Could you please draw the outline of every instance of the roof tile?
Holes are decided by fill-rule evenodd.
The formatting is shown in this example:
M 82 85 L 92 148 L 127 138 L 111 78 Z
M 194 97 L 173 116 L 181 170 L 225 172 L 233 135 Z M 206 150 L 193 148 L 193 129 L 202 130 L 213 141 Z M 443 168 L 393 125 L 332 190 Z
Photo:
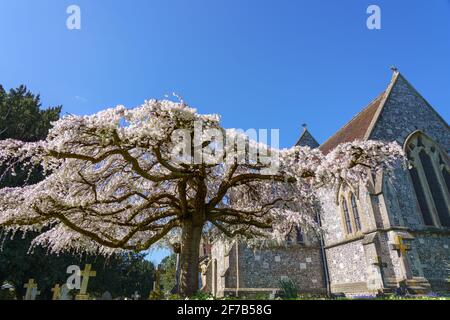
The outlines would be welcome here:
M 357 140 L 363 140 L 366 133 L 369 128 L 372 121 L 376 114 L 378 109 L 382 106 L 382 102 L 385 96 L 386 91 L 382 93 L 343 127 L 318 148 L 325 154 L 329 153 L 333 149 L 342 143 L 349 142 Z

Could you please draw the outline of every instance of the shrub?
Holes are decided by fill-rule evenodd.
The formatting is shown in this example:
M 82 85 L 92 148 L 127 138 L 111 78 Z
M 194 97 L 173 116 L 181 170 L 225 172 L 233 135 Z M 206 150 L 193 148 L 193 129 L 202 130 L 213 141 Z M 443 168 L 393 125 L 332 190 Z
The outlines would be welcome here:
M 214 298 L 212 294 L 203 292 L 197 292 L 195 295 L 190 298 L 190 299 L 195 300 L 214 300 Z
M 162 291 L 158 290 L 159 291 L 153 291 L 150 293 L 149 300 L 164 300 L 165 296 L 164 298 L 164 293 Z
M 297 299 L 298 297 L 298 288 L 297 286 L 292 280 L 288 279 L 281 279 L 279 282 L 281 290 L 281 297 L 284 299 Z

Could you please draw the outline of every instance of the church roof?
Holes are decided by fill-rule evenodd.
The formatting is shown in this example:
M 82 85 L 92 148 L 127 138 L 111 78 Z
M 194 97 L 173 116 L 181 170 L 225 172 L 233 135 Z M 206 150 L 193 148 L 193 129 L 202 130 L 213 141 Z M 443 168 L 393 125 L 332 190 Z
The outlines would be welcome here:
M 317 141 L 310 133 L 307 129 L 306 127 L 305 127 L 303 132 L 295 145 L 298 146 L 307 146 L 313 148 L 313 149 L 319 147 L 319 143 Z
M 419 93 L 414 88 L 400 73 L 396 68 L 393 69 L 393 75 L 390 83 L 386 90 L 384 91 L 367 106 L 319 147 L 323 154 L 327 154 L 328 153 L 340 144 L 357 140 L 367 140 L 371 138 L 372 133 L 389 98 L 394 87 L 400 78 L 418 95 L 422 98 L 428 107 L 446 124 L 448 124 Z M 306 128 L 296 144 L 298 146 L 308 146 L 315 148 L 319 145 Z
M 365 108 L 359 113 L 343 127 L 339 130 L 325 142 L 320 146 L 320 149 L 325 155 L 337 146 L 342 143 L 349 142 L 356 140 L 364 140 L 367 132 L 374 118 L 381 106 L 385 96 L 385 92 L 383 92 Z
M 388 98 L 400 74 L 399 72 L 395 70 L 390 84 L 386 90 L 384 91 L 365 108 L 360 112 L 344 126 L 319 147 L 322 152 L 326 154 L 342 143 L 358 140 L 367 140 L 371 132 L 377 121 L 386 101 Z

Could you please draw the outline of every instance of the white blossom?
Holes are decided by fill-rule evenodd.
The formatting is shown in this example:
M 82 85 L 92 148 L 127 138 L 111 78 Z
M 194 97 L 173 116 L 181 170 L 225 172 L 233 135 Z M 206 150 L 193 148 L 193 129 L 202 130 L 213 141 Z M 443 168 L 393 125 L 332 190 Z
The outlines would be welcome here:
M 157 243 L 179 241 L 183 220 L 200 218 L 205 232 L 215 235 L 223 234 L 229 237 L 240 236 L 255 239 L 282 239 L 293 225 L 316 228 L 314 218 L 317 213 L 317 193 L 343 182 L 356 184 L 367 179 L 368 175 L 377 170 L 389 170 L 398 161 L 402 161 L 403 152 L 397 144 L 372 141 L 357 141 L 340 145 L 327 155 L 323 155 L 320 150 L 303 147 L 277 150 L 250 140 L 248 147 L 266 151 L 279 159 L 277 172 L 272 174 L 264 173 L 269 165 L 258 161 L 238 162 L 238 157 L 245 159 L 245 155 L 229 156 L 235 151 L 234 144 L 224 144 L 224 160 L 216 164 L 210 161 L 200 164 L 191 162 L 189 158 L 180 163 L 170 158 L 175 145 L 170 136 L 175 130 L 184 129 L 193 132 L 195 123 L 199 121 L 204 129 L 217 129 L 225 134 L 227 141 L 246 138 L 235 130 L 222 128 L 218 115 L 202 115 L 184 104 L 167 101 L 150 100 L 133 110 L 119 106 L 88 116 L 66 116 L 54 123 L 46 141 L 34 143 L 6 140 L 0 141 L 0 165 L 6 169 L 3 175 L 10 174 L 18 164 L 27 168 L 42 166 L 47 175 L 42 182 L 24 187 L 0 189 L 0 225 L 13 232 L 19 230 L 43 230 L 32 244 L 44 246 L 55 252 L 66 250 L 99 252 L 107 255 L 118 250 L 145 250 Z M 207 142 L 205 148 L 212 148 Z

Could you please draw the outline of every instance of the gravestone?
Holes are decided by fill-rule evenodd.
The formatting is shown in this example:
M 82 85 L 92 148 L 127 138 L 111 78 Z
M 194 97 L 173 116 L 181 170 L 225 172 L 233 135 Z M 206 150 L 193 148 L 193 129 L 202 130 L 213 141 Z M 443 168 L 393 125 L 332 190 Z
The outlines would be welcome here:
M 37 288 L 37 283 L 34 282 L 34 279 L 29 279 L 28 283 L 26 283 L 23 287 L 27 289 L 24 298 L 24 300 L 35 300 L 37 295 L 41 294 L 40 293 Z
M 113 300 L 111 293 L 108 291 L 107 291 L 103 293 L 100 299 L 101 300 Z
M 91 271 L 91 265 L 86 263 L 85 268 L 81 273 L 82 279 L 82 281 L 81 286 L 79 294 L 77 294 L 75 299 L 78 300 L 88 300 L 89 298 L 89 294 L 87 294 L 87 289 L 90 276 L 91 277 L 95 277 L 96 275 L 96 271 Z
M 0 288 L 0 299 L 10 300 L 14 300 L 17 299 L 15 293 L 15 288 L 12 284 L 6 283 L 4 283 Z
M 32 289 L 31 298 L 31 300 L 36 300 L 36 298 L 39 294 L 40 295 L 41 292 L 38 290 L 37 285 L 36 287 Z
M 8 283 L 6 283 L 2 285 L 0 289 L 3 290 L 14 290 L 15 288 L 14 286 Z
M 53 294 L 52 295 L 52 300 L 60 300 L 60 297 L 61 289 L 59 285 L 60 284 L 56 284 L 51 290 Z
M 58 300 L 72 300 L 71 296 L 70 295 L 70 291 L 67 285 L 68 284 L 64 284 L 60 289 L 60 299 Z
M 138 291 L 134 291 L 136 292 L 131 296 L 133 300 L 139 300 L 141 296 L 139 295 Z

